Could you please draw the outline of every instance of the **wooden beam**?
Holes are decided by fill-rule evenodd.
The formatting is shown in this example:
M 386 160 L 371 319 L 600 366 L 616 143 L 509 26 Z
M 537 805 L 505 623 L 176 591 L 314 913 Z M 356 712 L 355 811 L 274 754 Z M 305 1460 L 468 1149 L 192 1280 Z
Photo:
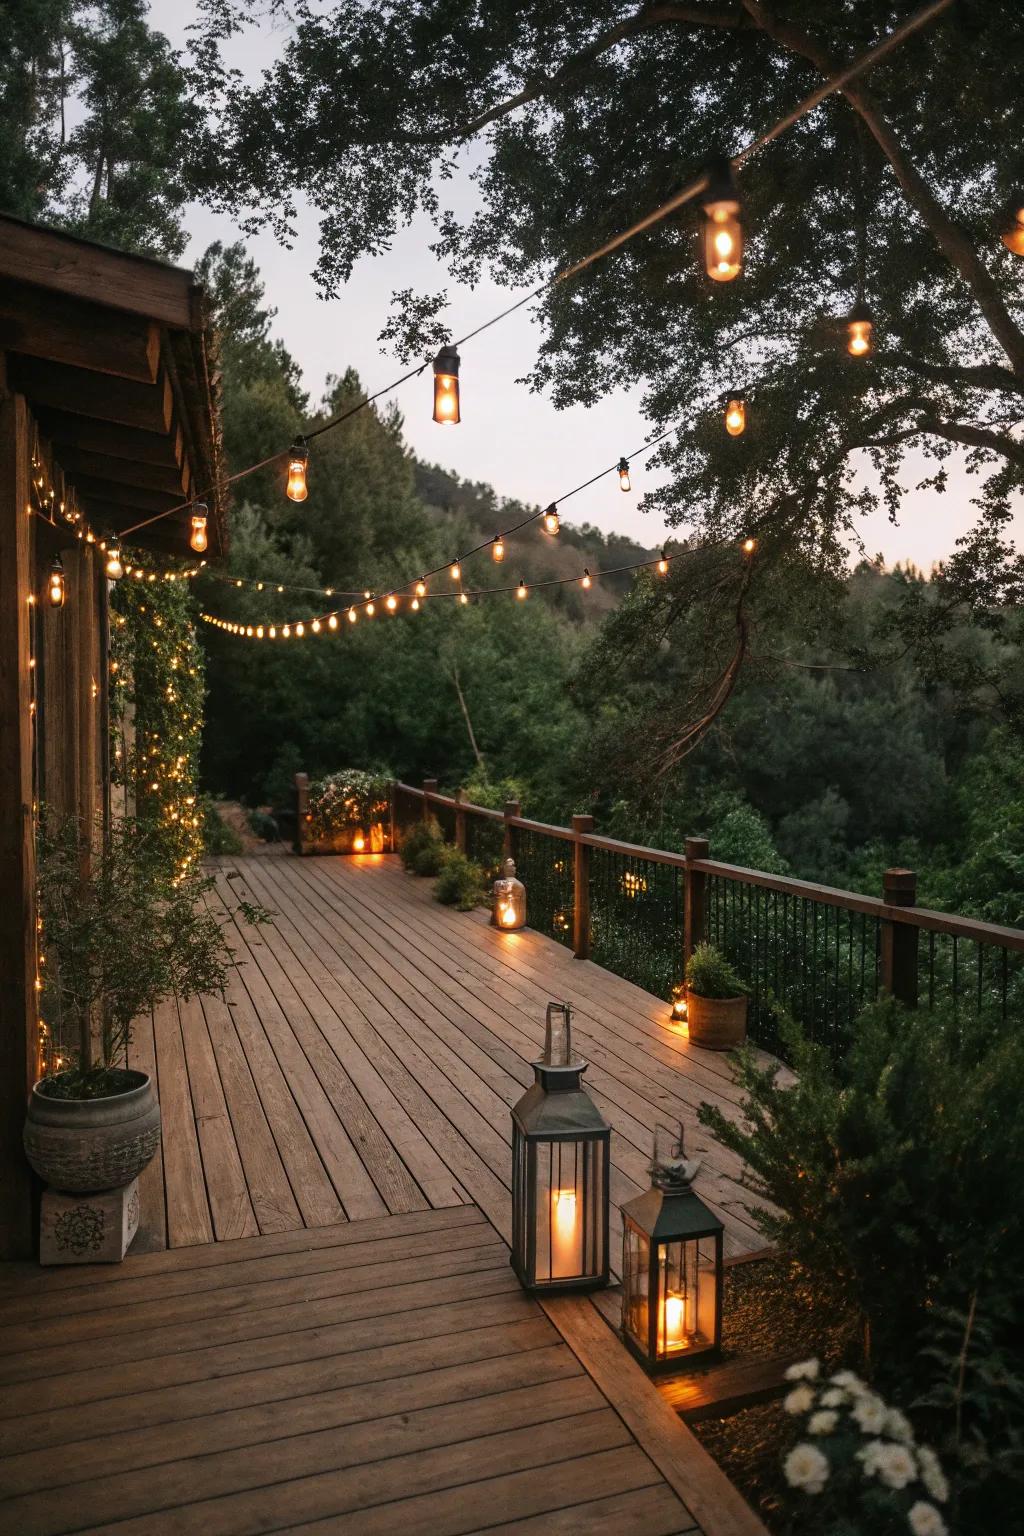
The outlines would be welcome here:
M 65 471 L 76 486 L 80 486 L 85 479 L 106 482 L 144 491 L 161 492 L 179 502 L 187 495 L 190 479 L 187 467 L 159 466 L 106 455 L 101 452 L 54 443 L 54 451 Z
M 114 507 L 129 507 L 143 515 L 150 515 L 168 511 L 182 499 L 180 495 L 123 484 L 109 479 L 101 479 L 89 474 L 81 474 L 71 477 L 84 509 L 92 522 L 90 507 L 93 502 L 102 502 Z
M 151 386 L 110 376 L 102 379 L 87 369 L 15 355 L 9 361 L 9 375 L 13 386 L 25 394 L 33 408 L 54 408 L 111 423 L 116 423 L 148 432 L 170 433 L 174 418 L 174 405 L 170 382 L 162 370 Z
M 148 258 L 122 253 L 56 231 L 40 229 L 4 215 L 0 219 L 0 275 L 145 316 L 182 330 L 196 327 L 194 280 L 191 273 Z
M 169 433 L 139 430 L 118 423 L 99 420 L 94 416 L 44 408 L 35 411 L 41 429 L 54 445 L 56 456 L 65 464 L 64 451 L 68 446 L 140 464 L 179 468 L 185 460 L 181 429 L 174 425 Z
M 0 1258 L 28 1257 L 33 1251 L 32 1183 L 22 1144 L 22 1130 L 36 1067 L 35 966 L 35 861 L 33 827 L 32 725 L 30 715 L 31 519 L 26 513 L 29 494 L 30 451 L 29 420 L 25 401 L 17 395 L 0 394 L 0 758 L 0 884 L 6 916 L 0 927 Z
M 160 355 L 160 330 L 154 322 L 115 312 L 106 308 L 46 292 L 30 285 L 6 282 L 0 288 L 0 345 L 4 350 L 86 368 L 93 372 L 151 384 L 156 378 Z

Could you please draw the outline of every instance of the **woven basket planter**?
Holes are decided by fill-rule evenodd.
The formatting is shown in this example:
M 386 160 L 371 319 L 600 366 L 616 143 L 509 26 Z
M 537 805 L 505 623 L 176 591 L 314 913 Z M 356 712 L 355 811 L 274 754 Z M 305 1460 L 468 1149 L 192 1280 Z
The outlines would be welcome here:
M 745 1041 L 748 999 L 745 995 L 729 998 L 708 998 L 689 990 L 687 994 L 687 1017 L 689 1038 L 692 1043 L 707 1049 L 727 1050 L 736 1048 Z

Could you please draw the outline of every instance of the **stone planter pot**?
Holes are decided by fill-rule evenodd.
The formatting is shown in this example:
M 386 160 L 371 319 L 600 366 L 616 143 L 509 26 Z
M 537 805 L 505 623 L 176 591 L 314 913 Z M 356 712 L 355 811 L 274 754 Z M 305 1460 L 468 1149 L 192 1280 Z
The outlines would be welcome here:
M 705 1048 L 719 1050 L 734 1049 L 743 1043 L 746 1037 L 746 1026 L 748 998 L 744 995 L 728 998 L 709 998 L 687 990 L 687 1017 L 689 1038 L 692 1043 Z
M 41 1093 L 39 1083 L 33 1088 L 24 1133 L 24 1147 L 30 1165 L 54 1190 L 76 1193 L 102 1191 L 128 1184 L 152 1160 L 160 1141 L 160 1109 L 148 1074 L 130 1070 L 124 1074 L 133 1083 L 125 1092 L 98 1099 L 56 1099 Z

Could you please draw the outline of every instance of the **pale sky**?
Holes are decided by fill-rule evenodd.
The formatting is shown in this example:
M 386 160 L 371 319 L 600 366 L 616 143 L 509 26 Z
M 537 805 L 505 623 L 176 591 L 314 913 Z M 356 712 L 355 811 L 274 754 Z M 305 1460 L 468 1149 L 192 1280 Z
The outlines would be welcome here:
M 462 349 L 462 423 L 456 428 L 441 427 L 431 421 L 432 395 L 429 374 L 408 382 L 394 396 L 404 416 L 406 440 L 420 458 L 440 464 L 464 479 L 490 482 L 498 495 L 544 505 L 654 434 L 639 410 L 639 392 L 613 391 L 596 406 L 556 411 L 547 398 L 514 383 L 531 369 L 543 334 L 526 307 Z M 370 393 L 405 371 L 394 357 L 383 353 L 377 337 L 388 318 L 392 291 L 406 286 L 423 293 L 447 288 L 452 304 L 444 319 L 455 335 L 463 334 L 511 303 L 516 294 L 483 280 L 474 291 L 455 285 L 427 248 L 435 236 L 424 218 L 399 234 L 387 254 L 360 259 L 338 299 L 323 301 L 311 276 L 318 254 L 316 214 L 304 211 L 293 248 L 286 251 L 268 231 L 245 242 L 262 273 L 269 303 L 278 310 L 275 329 L 303 370 L 304 385 L 317 400 L 326 376 L 353 365 Z M 860 523 L 868 553 L 882 552 L 888 564 L 907 559 L 926 569 L 951 553 L 956 538 L 975 521 L 969 498 L 976 485 L 949 460 L 950 487 L 943 496 L 928 491 L 908 497 L 901 526 L 894 528 L 883 512 Z M 666 531 L 659 516 L 638 510 L 646 476 L 642 471 L 632 476 L 636 495 L 623 495 L 613 474 L 571 501 L 566 517 L 632 536 L 650 547 L 661 543 Z M 231 243 L 239 236 L 232 220 L 196 204 L 185 218 L 191 237 L 183 264 L 194 262 L 213 239 Z M 267 24 L 236 41 L 231 61 L 253 76 L 280 49 L 281 32 Z M 179 47 L 197 13 L 193 0 L 152 0 L 151 22 Z M 467 172 L 444 185 L 444 202 L 465 214 L 472 210 L 476 193 Z M 1024 509 L 1015 522 L 1024 533 Z

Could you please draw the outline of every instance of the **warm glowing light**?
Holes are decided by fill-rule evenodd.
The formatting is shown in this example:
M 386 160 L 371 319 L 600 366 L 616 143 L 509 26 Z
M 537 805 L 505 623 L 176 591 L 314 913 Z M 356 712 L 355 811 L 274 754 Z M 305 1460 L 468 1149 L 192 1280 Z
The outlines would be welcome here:
M 419 611 L 420 607 L 420 603 L 418 597 L 413 597 L 411 601 L 410 607 L 412 611 Z
M 317 634 L 321 631 L 321 624 L 319 619 L 313 619 L 311 626 L 312 633 Z
M 375 605 L 372 600 L 366 603 L 365 608 L 366 615 L 369 617 L 373 617 L 375 613 Z
M 657 570 L 659 574 L 666 574 L 669 567 L 669 562 L 667 554 L 664 549 L 657 563 Z
M 630 468 L 628 460 L 624 456 L 619 459 L 617 470 L 619 478 L 620 489 L 624 492 L 629 492 L 631 489 Z
M 394 612 L 397 608 L 398 605 L 396 596 L 393 594 L 389 594 L 386 600 L 386 607 L 390 612 Z
M 731 281 L 741 273 L 743 256 L 743 237 L 740 219 L 740 202 L 729 160 L 721 159 L 711 168 L 708 188 L 703 199 L 705 264 L 708 277 L 717 282 Z
M 745 431 L 746 423 L 746 416 L 745 395 L 741 392 L 737 392 L 725 398 L 725 413 L 724 420 L 727 433 L 732 436 L 739 436 Z
M 106 550 L 105 573 L 110 580 L 118 580 L 123 577 L 124 571 L 119 540 L 113 534 L 109 534 L 105 540 Z
M 54 559 L 50 570 L 48 586 L 48 598 L 50 606 L 54 608 L 63 608 L 65 600 L 65 580 L 62 562 L 59 556 Z
M 338 618 L 336 614 L 331 614 L 328 618 L 328 628 L 333 631 L 337 629 L 338 625 Z
M 517 589 L 517 598 L 520 600 L 524 600 L 528 595 L 528 590 L 524 581 L 521 580 Z
M 295 633 L 297 637 L 303 637 L 305 632 L 304 624 L 300 622 L 295 625 Z
M 469 598 L 467 594 L 463 592 L 464 593 L 460 593 L 460 604 L 464 606 L 469 604 Z
M 693 1300 L 692 1296 L 669 1291 L 663 1304 L 662 1315 L 663 1348 L 667 1351 L 678 1351 L 690 1346 L 695 1329 Z
M 363 852 L 366 845 L 366 841 L 364 836 L 360 831 L 354 835 L 352 844 L 354 852 Z
M 556 506 L 553 502 L 545 511 L 543 518 L 544 530 L 551 535 L 555 535 L 559 532 L 560 526 L 560 521 Z
M 440 424 L 458 424 L 461 418 L 460 413 L 459 373 L 460 359 L 456 350 L 447 344 L 438 353 L 433 362 L 434 380 L 434 399 L 433 420 Z
M 582 1267 L 582 1234 L 578 1217 L 576 1189 L 556 1189 L 551 1192 L 552 1213 L 551 1232 L 551 1280 L 569 1278 L 580 1274 Z
M 1002 244 L 1015 255 L 1024 256 L 1024 196 L 1019 196 L 1014 199 L 1016 206 L 1012 208 L 1008 216 L 1008 221 L 1001 234 Z
M 415 584 L 415 593 L 417 597 L 422 598 L 427 594 L 427 587 L 425 582 L 422 578 Z
M 306 478 L 308 459 L 308 450 L 302 441 L 296 441 L 290 450 L 286 491 L 287 497 L 294 502 L 302 502 L 307 499 L 308 493 Z
M 752 537 L 747 537 L 743 542 L 742 546 L 743 552 L 749 555 L 753 553 L 757 547 L 756 540 Z
M 516 918 L 515 909 L 511 902 L 507 902 L 499 906 L 499 917 L 500 923 L 504 926 L 511 926 L 515 924 Z
M 863 301 L 858 301 L 848 315 L 845 322 L 847 335 L 847 351 L 852 357 L 860 358 L 869 355 L 873 348 L 873 332 L 874 326 L 872 314 Z
M 191 517 L 191 524 L 190 545 L 193 550 L 200 553 L 205 552 L 208 546 L 207 527 L 208 510 L 205 504 L 199 502 Z
M 290 625 L 284 625 L 281 632 L 283 638 L 289 638 L 291 633 Z
M 592 578 L 589 569 L 585 568 L 583 576 L 581 580 L 581 584 L 584 590 L 590 590 L 592 586 Z
M 357 621 L 357 613 L 354 607 L 350 607 L 348 611 L 348 619 L 351 624 L 355 624 Z
M 502 539 L 500 535 L 496 535 L 492 542 L 491 551 L 493 561 L 499 563 L 503 561 L 505 557 L 505 547 Z

